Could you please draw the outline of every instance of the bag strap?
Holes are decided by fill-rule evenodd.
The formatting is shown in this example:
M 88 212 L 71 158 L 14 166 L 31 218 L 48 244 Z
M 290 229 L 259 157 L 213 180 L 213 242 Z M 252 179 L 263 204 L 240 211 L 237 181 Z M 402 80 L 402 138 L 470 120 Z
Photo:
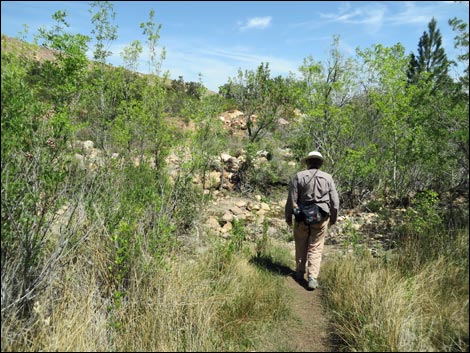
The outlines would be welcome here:
M 316 171 L 310 179 L 307 184 L 311 184 L 310 183 L 312 180 L 313 179 L 314 183 L 314 187 L 313 189 L 315 193 L 316 179 L 315 177 L 319 170 L 318 168 Z M 299 200 L 297 200 L 297 204 L 300 205 L 300 204 Z M 306 203 L 306 205 L 308 205 L 311 203 Z M 312 204 L 314 203 L 316 202 L 312 202 Z M 299 198 L 299 194 L 298 197 Z

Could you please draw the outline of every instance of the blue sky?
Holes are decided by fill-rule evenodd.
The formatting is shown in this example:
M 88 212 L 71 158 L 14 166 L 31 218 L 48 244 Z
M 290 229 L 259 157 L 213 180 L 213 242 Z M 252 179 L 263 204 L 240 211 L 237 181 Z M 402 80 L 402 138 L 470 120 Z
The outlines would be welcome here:
M 254 70 L 263 62 L 269 62 L 272 76 L 296 73 L 304 58 L 311 55 L 317 61 L 326 62 L 334 36 L 340 36 L 340 50 L 347 56 L 355 56 L 355 48 L 368 49 L 374 44 L 392 46 L 399 42 L 405 47 L 407 53 L 417 53 L 417 45 L 430 20 L 434 17 L 442 34 L 444 47 L 449 59 L 454 59 L 459 54 L 453 47 L 455 34 L 447 23 L 450 18 L 459 17 L 468 23 L 468 2 L 439 1 L 224 1 L 114 1 L 115 23 L 118 27 L 118 39 L 108 48 L 114 53 L 107 61 L 115 66 L 124 65 L 120 55 L 125 46 L 138 39 L 144 46 L 145 40 L 139 24 L 148 20 L 150 10 L 155 9 L 155 22 L 162 25 L 159 45 L 166 49 L 166 58 L 162 64 L 162 71 L 169 71 L 172 79 L 182 75 L 185 81 L 198 81 L 201 73 L 203 85 L 214 91 L 218 91 L 218 87 L 228 82 L 228 77 L 235 77 L 239 68 L 243 70 Z M 29 33 L 26 39 L 31 42 L 39 27 L 51 28 L 55 23 L 51 17 L 56 10 L 66 10 L 70 32 L 91 35 L 92 26 L 89 1 L 1 1 L 1 33 L 13 37 L 20 37 L 19 33 L 24 31 L 23 23 L 28 25 Z M 145 73 L 148 67 L 145 52 L 138 69 Z M 88 56 L 92 57 L 93 42 Z

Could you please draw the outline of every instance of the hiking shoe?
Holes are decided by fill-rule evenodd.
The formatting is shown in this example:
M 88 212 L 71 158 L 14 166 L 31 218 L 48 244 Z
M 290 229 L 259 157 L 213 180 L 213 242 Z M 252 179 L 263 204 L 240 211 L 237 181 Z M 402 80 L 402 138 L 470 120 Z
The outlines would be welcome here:
M 316 279 L 312 278 L 309 278 L 308 283 L 308 288 L 312 290 L 316 289 L 318 287 L 318 283 Z

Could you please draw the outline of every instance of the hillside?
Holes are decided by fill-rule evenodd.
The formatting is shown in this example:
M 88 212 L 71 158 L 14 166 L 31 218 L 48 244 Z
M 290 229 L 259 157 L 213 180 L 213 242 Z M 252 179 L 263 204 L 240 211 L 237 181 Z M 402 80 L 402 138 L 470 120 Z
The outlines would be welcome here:
M 11 37 L 1 34 L 1 51 L 5 53 L 20 53 L 29 59 L 42 63 L 45 61 L 50 61 L 55 59 L 57 52 L 51 49 L 38 45 L 31 43 L 26 42 L 20 39 Z M 212 95 L 218 93 L 207 89 L 208 88 L 204 88 L 206 95 Z M 166 84 L 170 88 L 173 80 L 169 79 L 168 78 Z M 92 61 L 90 61 L 90 65 L 92 65 Z M 113 67 L 110 64 L 109 67 Z

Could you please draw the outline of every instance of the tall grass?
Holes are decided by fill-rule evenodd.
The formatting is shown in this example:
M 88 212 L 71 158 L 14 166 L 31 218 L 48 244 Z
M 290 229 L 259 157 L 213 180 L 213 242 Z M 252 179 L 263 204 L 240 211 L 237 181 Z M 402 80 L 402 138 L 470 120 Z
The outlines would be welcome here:
M 341 340 L 343 349 L 351 351 L 469 351 L 469 294 L 468 229 L 459 231 L 453 237 L 435 228 L 434 232 L 409 238 L 407 242 L 403 242 L 394 254 L 376 258 L 372 257 L 369 252 L 363 251 L 338 257 L 326 263 L 322 271 L 321 278 L 326 287 L 325 299 L 332 313 L 332 325 L 335 333 Z
M 3 316 L 2 321 L 2 351 L 238 351 L 254 349 L 271 325 L 286 317 L 287 296 L 282 284 L 282 278 L 262 269 L 250 262 L 251 251 L 227 251 L 226 245 L 217 239 L 206 253 L 197 257 L 175 256 L 167 259 L 164 267 L 147 259 L 147 270 L 133 267 L 125 296 L 116 297 L 113 288 L 106 288 L 107 279 L 103 276 L 111 264 L 105 250 L 107 240 L 99 236 L 94 236 L 85 243 L 75 255 L 75 261 L 70 261 L 36 300 L 34 306 L 34 315 L 28 320 L 18 321 L 14 316 Z

